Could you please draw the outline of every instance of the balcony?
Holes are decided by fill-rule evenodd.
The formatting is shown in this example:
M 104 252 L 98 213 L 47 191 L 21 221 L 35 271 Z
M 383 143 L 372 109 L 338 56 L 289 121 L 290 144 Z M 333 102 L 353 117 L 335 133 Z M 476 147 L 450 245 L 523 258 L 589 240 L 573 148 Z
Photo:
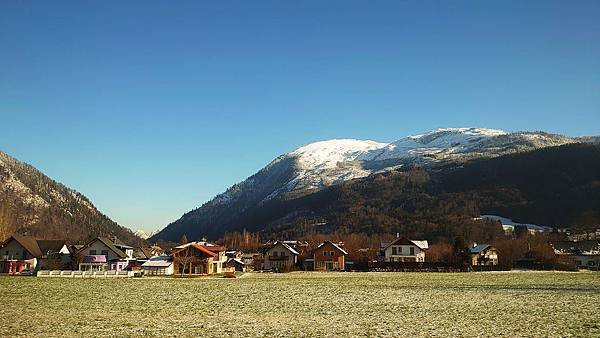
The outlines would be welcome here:
M 287 255 L 281 256 L 282 255 L 274 256 L 270 255 L 269 257 L 268 255 L 268 259 L 272 261 L 282 261 L 289 260 L 291 256 Z

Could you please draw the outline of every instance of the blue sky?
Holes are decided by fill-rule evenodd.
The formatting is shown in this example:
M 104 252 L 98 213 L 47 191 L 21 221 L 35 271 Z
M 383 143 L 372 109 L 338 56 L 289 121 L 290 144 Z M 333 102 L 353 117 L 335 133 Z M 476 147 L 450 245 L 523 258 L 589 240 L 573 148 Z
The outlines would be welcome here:
M 372 139 L 384 142 L 439 127 L 478 126 L 509 130 L 541 130 L 571 135 L 600 135 L 600 1 L 469 1 L 271 1 L 224 1 L 214 4 L 195 1 L 110 1 L 36 2 L 7 0 L 0 2 L 0 150 L 31 164 L 53 178 L 87 195 L 101 211 L 126 227 L 150 229 L 160 228 L 261 168 L 276 156 L 312 141 L 334 138 Z

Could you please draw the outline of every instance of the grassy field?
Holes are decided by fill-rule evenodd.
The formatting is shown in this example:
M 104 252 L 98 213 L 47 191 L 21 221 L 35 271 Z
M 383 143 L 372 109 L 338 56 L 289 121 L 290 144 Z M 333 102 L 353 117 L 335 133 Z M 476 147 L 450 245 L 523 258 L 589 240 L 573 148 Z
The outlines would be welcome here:
M 426 273 L 329 273 L 249 274 L 237 279 L 196 278 L 192 279 L 167 278 L 161 279 L 85 279 L 0 277 L 0 336 L 78 336 L 89 335 L 142 336 L 171 335 L 194 336 L 492 336 L 600 336 L 600 273 L 583 273 L 523 272 L 519 273 L 470 273 L 448 274 Z

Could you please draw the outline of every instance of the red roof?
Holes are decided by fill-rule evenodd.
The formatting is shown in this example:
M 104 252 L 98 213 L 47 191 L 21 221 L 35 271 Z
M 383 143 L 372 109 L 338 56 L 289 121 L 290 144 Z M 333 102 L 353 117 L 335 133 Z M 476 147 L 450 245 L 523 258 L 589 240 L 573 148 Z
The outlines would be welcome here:
M 225 251 L 227 249 L 223 246 L 208 246 L 204 245 L 203 247 L 214 253 L 221 252 L 221 251 Z
M 172 255 L 183 251 L 189 248 L 190 247 L 192 247 L 210 257 L 214 257 L 218 255 L 217 254 L 209 250 L 204 246 L 193 243 L 191 245 L 176 251 L 172 253 Z

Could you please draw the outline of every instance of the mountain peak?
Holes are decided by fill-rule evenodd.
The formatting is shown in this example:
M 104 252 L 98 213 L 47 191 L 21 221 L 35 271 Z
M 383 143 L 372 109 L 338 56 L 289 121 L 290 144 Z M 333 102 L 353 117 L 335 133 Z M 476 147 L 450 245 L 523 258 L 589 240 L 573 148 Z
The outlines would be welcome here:
M 228 229 L 215 229 L 214 219 L 219 219 L 226 224 L 225 220 L 233 220 L 237 213 L 245 213 L 273 199 L 288 199 L 310 194 L 321 189 L 347 181 L 368 176 L 378 172 L 393 170 L 408 164 L 415 164 L 426 167 L 449 163 L 461 163 L 473 159 L 495 157 L 512 153 L 529 151 L 541 148 L 585 141 L 581 139 L 539 132 L 523 132 L 509 133 L 501 130 L 484 128 L 440 128 L 422 134 L 405 137 L 390 143 L 382 143 L 370 140 L 336 139 L 311 143 L 280 156 L 246 180 L 233 186 L 224 193 L 219 195 L 199 208 L 186 214 L 163 230 L 173 234 L 174 240 L 180 237 L 186 224 L 195 224 L 199 226 L 193 229 L 194 233 L 211 236 L 220 234 Z M 156 236 L 161 238 L 163 231 Z

